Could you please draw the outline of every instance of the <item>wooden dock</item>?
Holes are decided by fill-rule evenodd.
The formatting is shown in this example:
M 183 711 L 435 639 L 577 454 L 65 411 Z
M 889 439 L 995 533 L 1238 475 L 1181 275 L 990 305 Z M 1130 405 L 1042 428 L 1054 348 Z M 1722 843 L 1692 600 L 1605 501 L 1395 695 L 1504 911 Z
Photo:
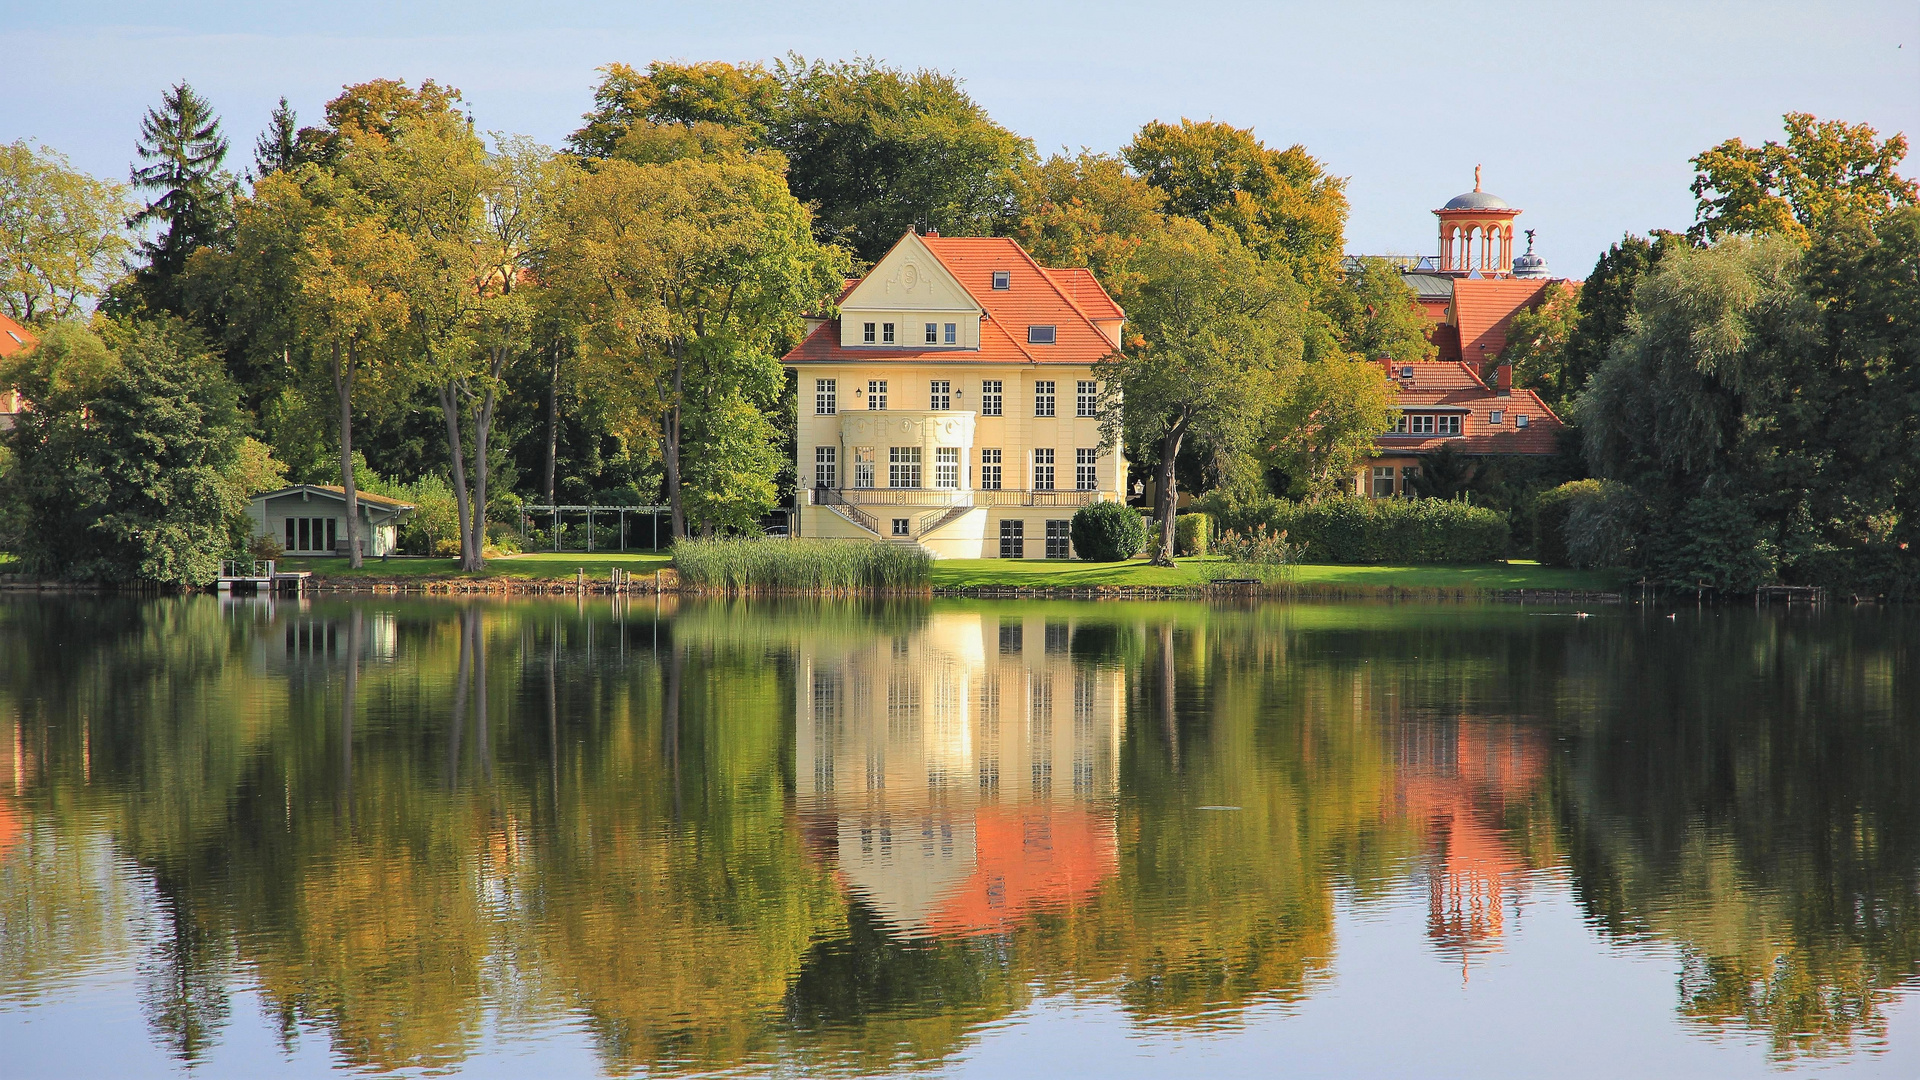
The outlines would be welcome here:
M 275 560 L 223 560 L 216 586 L 217 591 L 230 594 L 287 593 L 302 594 L 311 575 L 309 571 L 277 571 Z

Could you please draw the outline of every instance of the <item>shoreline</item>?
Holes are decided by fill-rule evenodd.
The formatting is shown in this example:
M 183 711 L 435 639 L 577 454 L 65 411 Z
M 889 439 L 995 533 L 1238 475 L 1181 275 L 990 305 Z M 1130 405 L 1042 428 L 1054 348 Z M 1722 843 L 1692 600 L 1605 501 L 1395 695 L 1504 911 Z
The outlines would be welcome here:
M 714 589 L 681 585 L 670 568 L 654 574 L 628 575 L 619 581 L 572 578 L 534 578 L 312 577 L 303 593 L 282 595 L 336 595 L 528 597 L 654 595 L 693 598 L 765 597 L 982 599 L 987 600 L 1244 600 L 1363 600 L 1508 603 L 1513 604 L 1626 603 L 1625 595 L 1619 591 L 1563 589 L 1489 589 L 1470 586 L 1416 586 L 1385 584 L 1323 584 L 1256 586 L 1240 583 L 1164 585 L 1067 585 L 985 584 L 898 589 Z M 159 590 L 90 583 L 35 580 L 22 575 L 0 575 L 0 592 L 74 594 L 155 593 Z M 188 590 L 220 595 L 214 589 Z

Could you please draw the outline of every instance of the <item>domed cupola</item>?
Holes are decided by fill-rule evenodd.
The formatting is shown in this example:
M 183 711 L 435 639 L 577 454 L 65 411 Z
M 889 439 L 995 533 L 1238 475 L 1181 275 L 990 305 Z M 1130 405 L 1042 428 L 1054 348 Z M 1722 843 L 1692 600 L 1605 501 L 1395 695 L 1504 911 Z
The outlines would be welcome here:
M 1496 195 L 1482 191 L 1479 166 L 1475 167 L 1475 189 L 1451 198 L 1442 208 L 1433 211 L 1439 219 L 1440 273 L 1502 277 L 1515 273 L 1512 222 L 1521 212 Z
M 1527 241 L 1527 249 L 1523 254 L 1515 258 L 1512 263 L 1512 274 L 1515 278 L 1536 279 L 1547 278 L 1549 274 L 1545 259 L 1533 252 L 1535 230 L 1530 229 L 1523 231 Z

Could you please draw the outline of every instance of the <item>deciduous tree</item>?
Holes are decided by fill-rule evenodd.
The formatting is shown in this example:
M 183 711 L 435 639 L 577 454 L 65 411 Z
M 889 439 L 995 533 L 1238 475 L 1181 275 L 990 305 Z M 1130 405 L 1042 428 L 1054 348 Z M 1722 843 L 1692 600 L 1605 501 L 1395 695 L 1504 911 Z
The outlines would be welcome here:
M 1328 176 L 1319 162 L 1298 144 L 1281 151 L 1267 148 L 1251 131 L 1219 122 L 1182 119 L 1176 126 L 1155 120 L 1143 127 L 1120 153 L 1137 174 L 1167 195 L 1166 211 L 1234 230 L 1249 248 L 1284 265 L 1296 280 L 1315 293 L 1329 286 L 1337 275 L 1347 208 L 1344 179 Z
M 1229 228 L 1210 229 L 1180 217 L 1144 243 L 1133 260 L 1140 282 L 1125 298 L 1132 332 L 1124 347 L 1095 367 L 1102 384 L 1102 443 L 1109 449 L 1124 439 L 1159 469 L 1155 511 L 1161 525 L 1155 563 L 1172 564 L 1177 501 L 1175 462 L 1189 439 L 1228 469 L 1249 462 L 1258 435 L 1266 429 L 1275 403 L 1285 394 L 1300 365 L 1305 302 L 1300 289 L 1281 268 L 1259 258 Z
M 124 188 L 74 169 L 63 155 L 52 149 L 21 140 L 0 146 L 0 301 L 9 316 L 23 323 L 70 318 L 103 289 L 131 245 L 123 226 L 132 209 Z
M 1380 258 L 1361 258 L 1356 267 L 1346 270 L 1334 285 L 1323 293 L 1317 306 L 1331 321 L 1337 343 L 1353 359 L 1375 361 L 1385 357 L 1401 363 L 1431 360 L 1437 350 L 1429 338 L 1430 323 L 1415 302 L 1399 268 Z
M 194 331 L 173 319 L 110 326 L 113 346 L 73 323 L 59 327 L 33 352 L 16 361 L 4 375 L 34 403 L 6 438 L 15 458 L 7 487 L 21 559 L 36 573 L 77 580 L 205 585 L 217 576 L 232 517 L 246 508 L 226 479 L 235 466 L 244 429 L 233 389 L 218 365 L 210 362 Z
M 1871 125 L 1819 120 L 1808 113 L 1788 113 L 1784 117 L 1785 144 L 1769 140 L 1754 148 L 1737 138 L 1730 139 L 1690 159 L 1697 172 L 1691 190 L 1697 199 L 1696 222 L 1687 235 L 1697 241 L 1710 241 L 1731 235 L 1779 232 L 1804 243 L 1810 234 L 1850 216 L 1876 219 L 1898 208 L 1914 205 L 1920 194 L 1920 184 L 1895 172 L 1909 150 L 1905 136 L 1897 133 L 1882 141 Z

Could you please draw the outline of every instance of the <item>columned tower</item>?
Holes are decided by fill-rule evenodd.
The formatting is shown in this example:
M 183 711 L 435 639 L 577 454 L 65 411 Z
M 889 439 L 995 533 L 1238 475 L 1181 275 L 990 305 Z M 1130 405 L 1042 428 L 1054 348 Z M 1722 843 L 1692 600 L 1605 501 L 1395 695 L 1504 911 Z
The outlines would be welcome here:
M 1460 276 L 1506 277 L 1512 275 L 1514 252 L 1513 220 L 1521 213 L 1499 197 L 1481 190 L 1480 167 L 1476 165 L 1474 190 L 1451 198 L 1442 208 L 1433 211 L 1439 219 L 1440 272 Z

